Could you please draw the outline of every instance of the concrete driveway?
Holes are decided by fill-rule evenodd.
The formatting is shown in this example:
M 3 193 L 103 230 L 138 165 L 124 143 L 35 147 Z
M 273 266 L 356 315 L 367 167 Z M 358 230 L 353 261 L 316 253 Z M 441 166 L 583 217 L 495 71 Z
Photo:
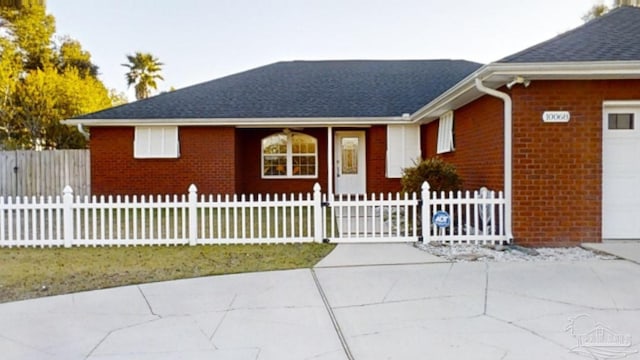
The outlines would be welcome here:
M 511 359 L 580 359 L 590 355 L 596 359 L 621 358 L 640 359 L 640 265 L 624 260 L 605 260 L 574 262 L 472 263 L 448 263 L 405 244 L 372 244 L 368 245 L 340 245 L 314 269 L 307 269 L 219 276 L 141 285 L 37 299 L 0 305 L 0 346 L 2 359 L 318 359 L 425 359 L 436 358 Z

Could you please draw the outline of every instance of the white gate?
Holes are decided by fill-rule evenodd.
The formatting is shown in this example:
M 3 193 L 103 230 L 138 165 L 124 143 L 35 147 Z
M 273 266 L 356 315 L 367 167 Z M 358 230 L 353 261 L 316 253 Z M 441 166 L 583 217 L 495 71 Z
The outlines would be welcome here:
M 323 233 L 327 242 L 411 242 L 418 241 L 420 237 L 419 231 L 418 214 L 420 202 L 417 198 L 417 194 L 398 193 L 394 196 L 390 193 L 385 196 L 384 194 L 344 195 L 337 195 L 327 200 L 327 195 L 324 195 L 324 201 L 325 209 L 323 213 L 325 217 Z

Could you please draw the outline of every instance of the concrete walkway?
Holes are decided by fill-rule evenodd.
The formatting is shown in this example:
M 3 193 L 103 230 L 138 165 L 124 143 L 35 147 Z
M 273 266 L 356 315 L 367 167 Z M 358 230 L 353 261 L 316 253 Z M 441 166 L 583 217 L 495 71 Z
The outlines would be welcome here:
M 640 264 L 640 240 L 635 240 L 633 241 L 612 241 L 600 243 L 583 243 L 582 246 L 587 249 L 606 253 Z
M 415 264 L 438 263 L 446 262 L 446 260 L 417 249 L 410 243 L 403 244 L 393 243 L 381 243 L 359 244 L 340 244 L 327 256 L 316 265 L 316 268 L 334 267 L 357 266 L 391 265 L 408 264 Z
M 2 359 L 293 359 L 433 359 L 443 358 L 504 359 L 584 359 L 576 352 L 622 351 L 631 359 L 640 359 L 640 265 L 622 260 L 567 262 L 485 263 L 443 263 L 407 244 L 381 246 L 363 245 L 338 246 L 317 268 L 221 276 L 157 283 L 0 304 L 0 345 Z M 603 329 L 614 332 L 631 341 L 631 346 L 605 347 L 577 346 L 579 336 Z M 384 265 L 384 254 L 408 254 L 405 262 L 399 257 Z M 353 254 L 351 267 L 344 254 Z M 374 265 L 367 266 L 363 258 L 369 258 Z

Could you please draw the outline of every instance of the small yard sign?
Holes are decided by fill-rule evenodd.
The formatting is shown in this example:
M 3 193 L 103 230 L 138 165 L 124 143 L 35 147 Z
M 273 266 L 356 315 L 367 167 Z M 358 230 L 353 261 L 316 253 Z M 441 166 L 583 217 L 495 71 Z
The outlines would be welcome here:
M 450 225 L 450 215 L 445 211 L 437 211 L 433 216 L 432 221 L 437 227 L 442 228 L 449 227 Z

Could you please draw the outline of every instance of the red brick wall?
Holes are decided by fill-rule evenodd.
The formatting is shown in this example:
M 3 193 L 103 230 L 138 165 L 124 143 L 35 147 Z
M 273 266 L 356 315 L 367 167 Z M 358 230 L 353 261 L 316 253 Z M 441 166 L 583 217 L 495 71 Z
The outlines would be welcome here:
M 513 88 L 514 112 L 513 132 L 514 146 L 513 191 L 514 233 L 516 241 L 530 245 L 551 245 L 558 246 L 573 245 L 583 242 L 601 241 L 602 137 L 602 101 L 640 99 L 640 80 L 627 81 L 533 81 L 528 89 L 518 85 Z M 541 119 L 543 111 L 569 111 L 571 115 L 570 123 L 543 123 Z
M 92 190 L 94 194 L 185 194 L 191 183 L 195 183 L 201 193 L 286 193 L 311 192 L 316 181 L 327 190 L 327 128 L 306 129 L 301 131 L 318 139 L 318 177 L 313 179 L 261 179 L 261 139 L 279 131 L 272 129 L 240 129 L 216 127 L 181 127 L 179 131 L 180 143 L 180 159 L 133 159 L 134 127 L 96 127 L 91 129 L 92 167 Z M 400 190 L 400 180 L 385 178 L 386 146 L 386 126 L 375 126 L 366 130 L 367 136 L 367 192 L 395 192 Z
M 501 100 L 491 97 L 485 96 L 459 109 L 454 112 L 454 139 L 455 151 L 437 155 L 438 120 L 422 127 L 423 154 L 426 158 L 437 156 L 455 165 L 464 182 L 463 187 L 469 190 L 476 190 L 483 186 L 487 187 L 493 190 L 503 190 L 503 168 L 504 161 L 503 150 L 504 138 L 503 113 L 503 104 Z
M 93 127 L 91 131 L 91 173 L 93 194 L 181 194 L 186 193 L 190 184 L 195 184 L 201 193 L 235 193 L 235 182 L 236 162 L 234 153 L 236 137 L 234 128 L 192 127 L 183 127 L 179 128 L 180 150 L 180 157 L 176 159 L 133 159 L 134 127 Z
M 640 100 L 640 80 L 609 81 L 533 81 L 528 88 L 518 85 L 510 91 L 513 102 L 513 230 L 516 243 L 535 246 L 568 246 L 590 241 L 601 242 L 602 134 L 602 103 L 607 100 Z M 455 112 L 454 128 L 456 152 L 440 155 L 457 166 L 465 182 L 465 188 L 472 189 L 484 185 L 494 189 L 502 189 L 503 105 L 501 101 L 487 95 Z M 435 155 L 437 142 L 437 122 L 423 126 L 423 152 L 428 157 Z M 570 111 L 571 121 L 564 124 L 542 123 L 543 111 Z
M 386 126 L 373 126 L 367 130 L 366 138 L 367 170 L 367 192 L 370 193 L 390 192 L 394 193 L 401 190 L 400 179 L 391 179 L 386 177 L 386 156 L 387 144 L 386 146 L 387 131 Z

